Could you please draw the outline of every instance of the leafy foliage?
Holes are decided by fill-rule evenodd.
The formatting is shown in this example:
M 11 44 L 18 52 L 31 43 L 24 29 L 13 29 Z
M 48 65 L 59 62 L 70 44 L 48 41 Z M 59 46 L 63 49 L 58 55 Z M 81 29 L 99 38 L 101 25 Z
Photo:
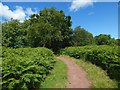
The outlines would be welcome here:
M 57 10 L 54 8 L 45 8 L 39 12 L 39 14 L 32 14 L 29 19 L 25 20 L 22 23 L 17 20 L 15 20 L 11 19 L 11 21 L 7 21 L 2 23 L 2 46 L 15 48 L 26 47 L 46 47 L 56 52 L 60 50 L 62 48 L 69 46 L 82 46 L 94 44 L 101 45 L 112 45 L 112 46 L 120 44 L 117 42 L 120 41 L 113 38 L 112 39 L 110 35 L 103 34 L 93 37 L 92 33 L 89 32 L 79 26 L 76 27 L 74 31 L 71 27 L 72 25 L 71 16 L 66 16 L 63 10 Z
M 120 81 L 120 52 L 118 50 L 118 46 L 113 46 L 115 47 L 111 46 L 85 46 L 81 47 L 69 47 L 62 50 L 61 51 L 62 54 L 64 54 L 77 58 L 82 58 L 91 62 L 94 64 L 95 64 L 102 67 L 103 69 L 107 70 L 108 74 L 112 77 L 111 78 L 117 79 L 116 80 Z
M 82 29 L 79 25 L 78 28 L 77 26 L 73 32 L 72 41 L 71 40 L 72 46 L 83 46 L 87 45 L 94 44 L 94 39 L 92 33 L 91 33 L 87 31 L 83 28 Z
M 26 45 L 26 29 L 24 29 L 21 23 L 17 20 L 13 20 L 6 22 L 2 24 L 3 29 L 2 27 L 3 31 L 2 29 L 2 45 L 6 47 L 18 48 L 19 47 L 25 47 Z
M 112 36 L 105 34 L 101 34 L 97 36 L 95 36 L 95 41 L 97 45 L 117 45 L 117 41 L 113 38 L 110 37 Z
M 33 89 L 35 90 L 39 88 L 41 83 L 46 77 L 50 72 L 54 65 L 55 61 L 53 58 L 54 57 L 53 52 L 45 48 L 26 48 L 12 49 L 8 49 L 4 48 L 3 50 L 2 61 L 3 66 L 2 69 L 2 89 L 5 90 L 21 90 L 19 89 L 33 90 Z
M 28 33 L 29 44 L 30 42 L 31 47 L 36 47 L 43 46 L 51 49 L 56 50 L 62 47 L 64 47 L 69 43 L 67 42 L 66 42 L 69 38 L 71 31 L 70 27 L 71 25 L 71 17 L 69 16 L 65 16 L 64 12 L 62 10 L 60 11 L 56 10 L 53 8 L 45 8 L 44 10 L 40 11 L 40 13 L 39 14 L 35 14 L 31 15 L 30 20 L 30 25 Z

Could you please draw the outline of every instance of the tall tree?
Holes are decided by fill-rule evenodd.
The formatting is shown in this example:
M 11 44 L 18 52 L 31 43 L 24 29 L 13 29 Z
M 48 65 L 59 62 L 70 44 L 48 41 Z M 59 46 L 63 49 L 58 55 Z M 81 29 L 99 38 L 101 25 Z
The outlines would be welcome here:
M 93 44 L 94 41 L 92 33 L 91 33 L 87 31 L 83 28 L 82 28 L 79 26 L 75 28 L 73 32 L 72 41 L 72 45 L 77 46 L 81 46 Z
M 53 8 L 45 8 L 44 10 L 40 11 L 40 13 L 39 14 L 35 14 L 31 15 L 30 20 L 30 26 L 28 31 L 28 35 L 29 41 L 30 42 L 32 47 L 44 46 L 52 49 L 57 50 L 59 48 L 64 47 L 70 43 L 68 43 L 69 37 L 72 32 L 70 28 L 71 26 L 71 17 L 69 16 L 65 16 L 64 12 L 62 11 L 63 10 L 59 11 Z
M 111 37 L 110 35 L 105 34 L 101 34 L 97 36 L 95 36 L 95 41 L 97 45 L 110 45 Z
M 15 48 L 20 47 L 24 47 L 25 45 L 25 32 L 21 25 L 23 25 L 17 20 L 10 19 L 12 20 L 10 21 L 9 21 L 2 23 L 2 45 L 7 47 L 11 47 Z

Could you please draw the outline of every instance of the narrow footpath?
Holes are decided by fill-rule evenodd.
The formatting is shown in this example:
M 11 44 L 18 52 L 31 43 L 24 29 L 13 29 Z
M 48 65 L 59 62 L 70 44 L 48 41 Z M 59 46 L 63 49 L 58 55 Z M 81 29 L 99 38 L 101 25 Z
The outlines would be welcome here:
M 68 80 L 69 82 L 66 86 L 66 88 L 90 88 L 91 84 L 91 83 L 86 77 L 86 72 L 79 66 L 74 62 L 71 60 L 70 59 L 70 58 L 64 56 L 60 56 L 58 57 L 56 58 L 60 60 L 61 60 L 67 65 L 68 73 L 67 71 L 68 76 Z

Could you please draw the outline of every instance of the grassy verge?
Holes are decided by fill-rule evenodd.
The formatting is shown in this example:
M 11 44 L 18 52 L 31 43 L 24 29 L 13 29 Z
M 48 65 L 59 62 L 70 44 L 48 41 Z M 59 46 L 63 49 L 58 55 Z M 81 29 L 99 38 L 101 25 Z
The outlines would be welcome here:
M 99 67 L 98 67 L 95 65 L 94 65 L 91 63 L 87 61 L 79 59 L 76 59 L 72 58 L 71 60 L 75 62 L 87 72 L 87 76 L 89 80 L 90 80 L 92 84 L 92 88 L 118 88 L 117 83 L 115 80 L 110 79 L 107 75 L 107 74 L 104 70 Z
M 41 87 L 44 88 L 64 88 L 67 82 L 67 67 L 66 66 L 62 61 L 58 60 L 57 61 L 52 72 L 45 80 L 42 84 Z

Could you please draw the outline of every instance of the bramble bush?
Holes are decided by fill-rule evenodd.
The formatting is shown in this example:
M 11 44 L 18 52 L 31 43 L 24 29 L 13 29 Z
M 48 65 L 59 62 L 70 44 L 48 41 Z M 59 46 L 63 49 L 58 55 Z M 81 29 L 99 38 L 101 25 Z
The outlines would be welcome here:
M 38 90 L 38 88 L 40 88 L 41 81 L 42 82 L 50 72 L 54 65 L 55 61 L 53 57 L 55 57 L 54 56 L 53 52 L 48 49 L 44 48 L 19 48 L 17 49 L 3 48 L 2 61 L 2 89 L 5 90 L 23 90 L 21 89 L 30 90 Z
M 87 60 L 101 67 L 105 70 L 107 70 L 108 74 L 110 77 L 115 79 L 119 81 L 120 81 L 120 53 L 118 49 L 120 47 L 116 46 L 105 46 L 107 45 L 98 46 L 94 45 L 96 46 L 89 46 L 73 47 L 68 47 L 64 49 L 61 50 L 61 54 L 68 55 L 72 57 L 74 57 L 78 59 L 79 58 L 83 58 L 81 59 Z

